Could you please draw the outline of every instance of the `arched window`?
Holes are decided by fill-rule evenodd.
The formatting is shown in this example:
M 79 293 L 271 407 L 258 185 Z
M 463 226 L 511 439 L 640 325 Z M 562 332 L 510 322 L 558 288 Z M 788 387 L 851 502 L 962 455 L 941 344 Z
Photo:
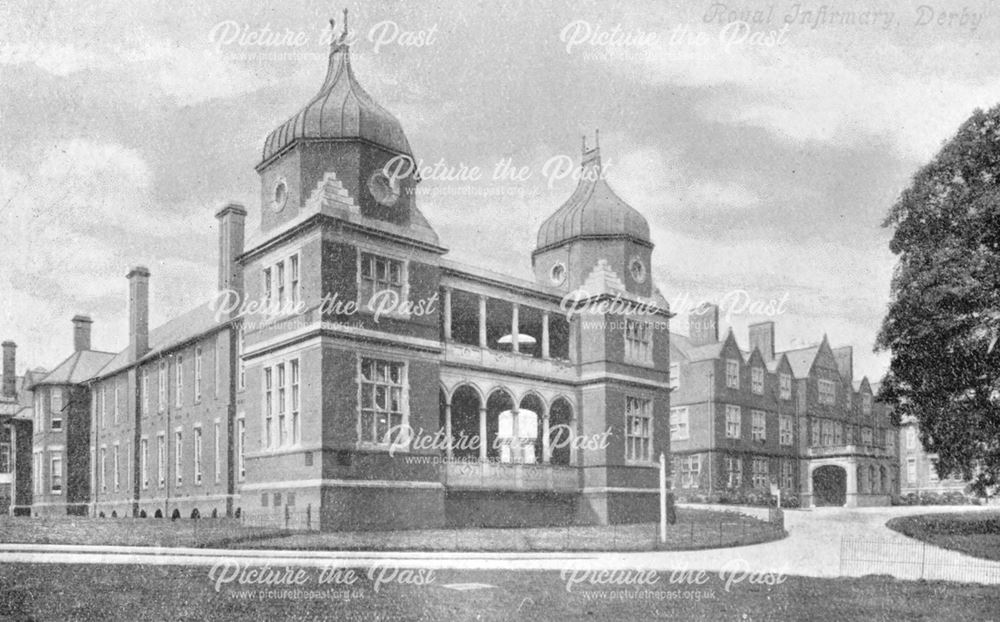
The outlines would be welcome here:
M 479 459 L 479 416 L 481 401 L 479 394 L 474 388 L 468 385 L 463 385 L 455 389 L 451 399 L 452 435 L 453 458 Z M 440 417 L 444 418 L 443 411 Z
M 537 463 L 535 448 L 538 435 L 538 415 L 530 410 L 506 411 L 499 413 L 497 440 L 498 438 L 500 463 Z
M 877 489 L 876 484 L 876 470 L 874 465 L 869 465 L 869 492 L 872 494 L 876 493 Z
M 489 396 L 487 400 L 486 424 L 487 430 L 486 439 L 487 457 L 491 459 L 499 459 L 501 454 L 501 442 L 498 441 L 499 435 L 500 416 L 503 412 L 513 410 L 514 404 L 511 396 L 505 389 L 496 389 Z

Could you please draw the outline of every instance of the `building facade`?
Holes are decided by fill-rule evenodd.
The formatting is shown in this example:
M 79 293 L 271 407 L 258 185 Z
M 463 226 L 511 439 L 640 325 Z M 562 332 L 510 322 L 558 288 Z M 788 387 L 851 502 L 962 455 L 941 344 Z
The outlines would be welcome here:
M 832 349 L 825 336 L 819 346 L 775 353 L 774 322 L 750 325 L 748 350 L 741 349 L 732 331 L 719 339 L 719 308 L 709 304 L 689 317 L 689 336 L 672 335 L 671 380 L 673 391 L 671 422 L 674 487 L 680 496 L 740 500 L 750 497 L 764 497 L 779 488 L 785 497 L 795 496 L 803 506 L 842 506 L 887 505 L 899 490 L 896 433 L 886 409 L 874 401 L 872 389 L 866 377 L 855 383 L 851 347 Z
M 2 385 L 0 389 L 0 514 L 12 514 L 19 515 L 28 513 L 32 500 L 32 437 L 33 407 L 32 394 L 29 389 L 35 378 L 44 374 L 44 370 L 29 370 L 22 376 L 16 376 L 16 344 L 10 340 L 2 343 Z
M 650 227 L 642 215 L 615 195 L 604 179 L 599 148 L 583 149 L 579 187 L 541 227 L 532 260 L 535 280 L 522 280 L 454 261 L 416 205 L 416 177 L 395 175 L 393 163 L 413 159 L 401 124 L 365 92 L 354 76 L 344 37 L 331 45 L 327 75 L 316 97 L 267 137 L 258 171 L 261 182 L 261 222 L 246 236 L 245 209 L 234 204 L 219 210 L 219 298 L 150 331 L 148 324 L 150 273 L 140 265 L 129 272 L 130 346 L 118 354 L 91 350 L 88 318 L 74 318 L 74 354 L 35 384 L 35 498 L 31 510 L 37 514 L 87 513 L 98 516 L 182 517 L 227 516 L 331 530 L 482 525 L 486 526 L 651 521 L 658 515 L 658 459 L 669 451 L 669 308 L 652 283 Z
M 919 500 L 921 495 L 941 495 L 959 493 L 964 495 L 969 483 L 957 477 L 940 478 L 936 469 L 937 455 L 925 452 L 920 438 L 918 424 L 913 418 L 907 418 L 902 421 L 899 431 L 900 452 L 900 491 L 903 496 L 916 495 Z

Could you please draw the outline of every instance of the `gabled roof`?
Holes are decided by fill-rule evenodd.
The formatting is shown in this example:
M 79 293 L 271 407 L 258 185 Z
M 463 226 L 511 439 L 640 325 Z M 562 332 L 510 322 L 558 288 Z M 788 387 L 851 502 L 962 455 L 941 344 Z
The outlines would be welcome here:
M 149 338 L 149 345 L 150 349 L 140 360 L 152 358 L 163 352 L 210 331 L 226 323 L 225 319 L 217 321 L 211 303 L 205 303 L 177 317 L 150 331 Z M 94 377 L 104 377 L 117 372 L 136 362 L 132 356 L 130 348 L 126 348 L 108 360 L 104 366 L 95 372 Z
M 75 352 L 57 366 L 50 372 L 34 382 L 33 385 L 49 385 L 78 384 L 91 378 L 114 357 L 114 353 L 91 350 L 82 350 Z
M 803 378 L 808 376 L 819 350 L 819 345 L 810 347 L 782 352 L 779 356 L 782 355 L 786 356 L 793 374 L 794 378 Z
M 689 362 L 693 362 L 714 359 L 719 357 L 722 351 L 724 345 L 724 341 L 720 341 L 713 343 L 696 346 L 691 343 L 689 337 L 675 333 L 671 333 L 670 337 L 671 343 Z

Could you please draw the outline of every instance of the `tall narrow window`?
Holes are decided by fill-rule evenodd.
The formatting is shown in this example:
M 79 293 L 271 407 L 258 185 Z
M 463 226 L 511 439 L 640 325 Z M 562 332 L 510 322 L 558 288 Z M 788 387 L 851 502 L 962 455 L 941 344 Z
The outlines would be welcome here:
M 862 393 L 862 411 L 865 416 L 870 416 L 872 413 L 872 395 L 869 393 Z
M 652 460 L 652 404 L 650 400 L 627 396 L 626 401 L 625 417 L 626 429 L 626 459 L 632 461 L 648 462 Z
M 300 295 L 299 256 L 294 254 L 289 260 L 290 272 L 290 293 L 293 306 L 297 306 L 300 301 Z
M 120 421 L 120 405 L 121 401 L 120 388 L 120 381 L 116 379 L 114 381 L 114 388 L 113 421 L 116 426 Z
M 119 492 L 121 487 L 120 482 L 120 445 L 114 444 L 112 453 L 113 457 L 113 488 L 115 492 Z
M 269 448 L 273 446 L 273 387 L 272 368 L 265 368 L 264 371 L 264 413 L 265 419 L 264 423 L 265 433 L 265 446 Z
M 791 399 L 791 389 L 792 385 L 791 380 L 791 375 L 786 373 L 781 373 L 779 376 L 779 381 L 780 399 L 786 400 Z
M 238 332 L 238 347 L 237 354 L 238 376 L 238 389 L 241 390 L 245 389 L 246 382 L 245 381 L 245 367 L 243 357 L 245 346 L 245 332 L 241 322 Z
M 159 365 L 158 378 L 158 409 L 161 413 L 165 409 L 167 402 L 168 367 L 166 360 L 161 360 Z
M 286 368 L 284 363 L 277 365 L 277 399 L 278 421 L 278 442 L 279 446 L 284 446 L 287 442 L 286 398 Z
M 217 421 L 214 426 L 214 450 L 213 454 L 214 460 L 214 472 L 215 482 L 219 483 L 221 479 L 222 467 L 221 442 L 220 425 Z
M 405 423 L 407 419 L 404 402 L 405 386 L 405 370 L 403 363 L 364 358 L 361 361 L 361 405 L 360 410 L 362 442 L 382 444 L 388 445 L 391 440 L 388 435 L 389 430 Z
M 148 489 L 149 485 L 149 456 L 148 439 L 143 438 L 140 442 L 140 471 L 141 485 L 142 489 Z
M 763 395 L 764 391 L 764 380 L 765 376 L 763 367 L 753 366 L 751 369 L 751 388 L 753 393 L 759 395 Z
M 201 401 L 202 391 L 202 383 L 203 355 L 202 348 L 200 345 L 195 348 L 194 371 L 194 398 L 195 402 Z
M 779 415 L 779 443 L 785 446 L 789 446 L 793 444 L 793 418 L 789 415 Z
M 108 397 L 107 384 L 105 383 L 101 388 L 101 427 L 106 429 L 107 425 L 107 407 Z
M 300 402 L 300 383 L 299 360 L 290 361 L 291 373 L 291 442 L 298 445 L 301 441 Z
M 245 418 L 241 415 L 237 420 L 237 435 L 236 439 L 237 445 L 238 468 L 239 480 L 244 480 L 246 476 L 245 457 L 246 436 L 245 429 Z
M 203 446 L 202 441 L 202 429 L 199 425 L 194 428 L 194 483 L 199 486 L 202 482 L 203 476 L 202 450 Z
M 175 431 L 175 463 L 176 485 L 180 487 L 183 483 L 183 435 L 182 431 Z
M 818 379 L 818 400 L 819 404 L 832 405 L 836 403 L 836 385 L 833 381 L 822 379 Z
M 701 462 L 699 453 L 694 455 L 685 456 L 680 459 L 681 488 L 698 488 L 700 483 Z
M 51 404 L 50 412 L 51 416 L 50 422 L 52 431 L 58 431 L 62 429 L 63 409 L 63 389 L 60 387 L 53 387 L 50 394 Z
M 141 399 L 141 411 L 143 416 L 148 415 L 149 409 L 149 371 L 148 367 L 144 367 L 141 372 L 141 383 L 140 387 Z
M 762 490 L 767 490 L 769 486 L 769 462 L 767 458 L 754 457 L 752 464 L 752 484 L 755 489 Z
M 670 389 L 676 390 L 680 388 L 680 365 L 675 363 L 670 365 L 669 373 L 670 373 L 669 377 Z
M 688 407 L 676 407 L 671 409 L 671 416 L 670 420 L 671 428 L 671 440 L 684 440 L 689 438 L 689 412 Z
M 285 286 L 285 266 L 283 261 L 281 261 L 276 264 L 275 268 L 277 288 L 277 305 L 281 306 L 283 312 L 285 301 L 285 295 L 286 291 Z
M 791 490 L 795 489 L 795 462 L 791 459 L 781 459 L 781 488 Z
M 742 459 L 738 457 L 733 457 L 731 456 L 726 458 L 726 464 L 727 482 L 728 488 L 733 489 L 739 488 L 742 484 Z
M 183 355 L 177 355 L 175 370 L 175 406 L 180 408 L 183 404 L 183 378 L 184 374 L 183 369 Z
M 220 333 L 216 335 L 214 354 L 214 390 L 216 398 L 222 396 L 222 366 L 224 354 L 223 349 L 223 337 L 224 333 Z
M 752 426 L 752 440 L 762 442 L 766 442 L 766 415 L 764 411 L 752 410 L 751 412 Z
M 737 439 L 741 437 L 741 407 L 737 405 L 726 405 L 726 437 Z
M 164 435 L 162 433 L 157 436 L 157 472 L 158 486 L 162 488 L 166 483 L 166 462 L 165 439 Z
M 51 457 L 50 465 L 51 469 L 50 473 L 51 479 L 51 490 L 52 494 L 61 494 L 63 486 L 62 460 L 61 453 L 54 452 Z
M 99 474 L 100 486 L 102 491 L 107 491 L 107 481 L 106 477 L 107 467 L 107 451 L 105 447 L 100 448 L 100 463 Z
M 738 389 L 740 385 L 739 382 L 739 362 L 734 359 L 726 359 L 726 387 L 729 388 Z
M 263 280 L 262 284 L 263 292 L 263 297 L 265 305 L 265 313 L 271 313 L 270 305 L 272 300 L 272 284 L 271 269 L 266 267 L 263 271 Z

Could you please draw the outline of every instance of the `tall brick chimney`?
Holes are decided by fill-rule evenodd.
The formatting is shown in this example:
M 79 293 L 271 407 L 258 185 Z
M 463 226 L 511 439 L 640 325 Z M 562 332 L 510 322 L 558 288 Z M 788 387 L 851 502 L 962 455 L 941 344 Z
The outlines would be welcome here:
M 12 341 L 7 340 L 2 343 L 3 358 L 2 365 L 2 395 L 5 397 L 16 397 L 16 344 Z
M 74 351 L 91 350 L 91 330 L 92 320 L 89 316 L 83 315 L 77 315 L 72 318 L 74 329 Z
M 692 344 L 696 346 L 719 342 L 719 309 L 718 305 L 707 303 L 690 312 L 689 317 L 689 338 Z
M 237 259 L 244 251 L 244 238 L 246 210 L 243 206 L 237 203 L 229 203 L 215 214 L 219 222 L 219 257 L 218 286 L 220 291 L 231 289 L 238 293 L 242 299 L 243 289 L 243 275 L 242 268 Z
M 149 349 L 148 339 L 149 333 L 148 319 L 149 315 L 149 281 L 150 273 L 147 267 L 137 266 L 131 269 L 127 276 L 129 283 L 129 346 L 133 359 L 137 359 L 144 355 Z
M 766 361 L 772 361 L 775 356 L 775 324 L 772 320 L 749 325 L 749 346 L 751 351 L 755 348 L 757 348 Z

